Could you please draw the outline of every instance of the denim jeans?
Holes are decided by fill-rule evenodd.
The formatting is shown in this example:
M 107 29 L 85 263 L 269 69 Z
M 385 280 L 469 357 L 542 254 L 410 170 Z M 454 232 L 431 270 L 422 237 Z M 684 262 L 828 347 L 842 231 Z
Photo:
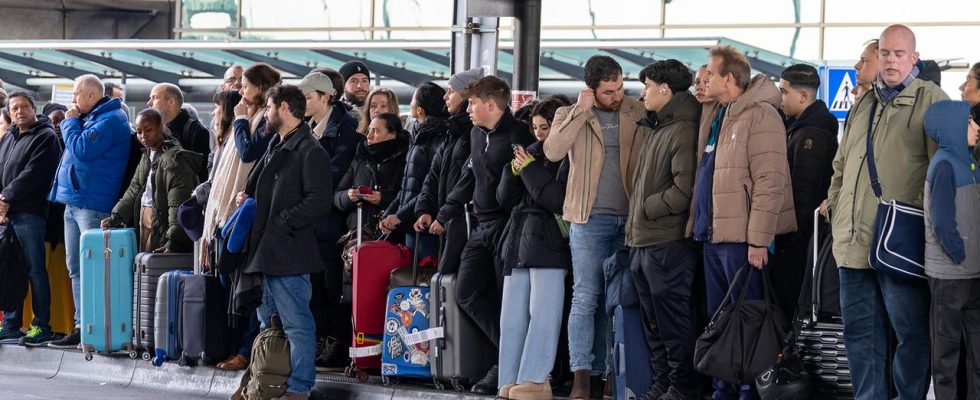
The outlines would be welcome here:
M 280 276 L 263 274 L 263 288 L 262 305 L 257 308 L 257 315 L 262 330 L 267 330 L 271 315 L 279 314 L 290 345 L 291 376 L 287 381 L 287 391 L 309 396 L 315 383 L 316 375 L 315 367 L 316 347 L 314 335 L 315 323 L 309 306 L 312 294 L 309 274 Z
M 898 343 L 891 366 L 894 384 L 898 392 L 898 400 L 923 400 L 929 387 L 931 346 L 930 337 L 930 292 L 926 280 L 914 281 L 898 280 L 870 269 L 840 268 L 840 295 L 842 316 L 844 324 L 844 338 L 854 390 L 855 400 L 884 400 L 889 398 L 889 381 L 885 374 L 889 348 L 886 321 L 890 321 Z
M 75 328 L 80 325 L 80 303 L 80 239 L 81 233 L 87 230 L 99 228 L 102 220 L 108 217 L 108 213 L 85 209 L 67 205 L 65 209 L 64 220 L 65 237 L 66 259 L 69 276 L 71 280 L 75 309 L 74 318 Z
M 602 307 L 605 288 L 604 276 L 602 268 L 604 261 L 625 245 L 625 216 L 602 214 L 593 214 L 585 224 L 572 223 L 570 231 L 570 243 L 573 267 L 573 283 L 572 302 L 568 325 L 568 335 L 571 371 L 590 369 L 594 373 L 604 373 L 610 357 L 608 332 L 609 318 Z
M 504 293 L 501 312 L 501 331 L 508 334 L 501 335 L 499 356 L 498 387 L 508 384 L 518 384 L 528 382 L 545 383 L 554 365 L 562 321 L 565 278 L 566 271 L 562 269 L 529 268 L 514 269 L 511 275 L 504 278 Z
M 34 315 L 32 324 L 43 329 L 50 329 L 50 315 L 51 297 L 49 279 L 46 267 L 45 231 L 46 225 L 46 219 L 39 215 L 27 213 L 9 213 L 8 218 L 8 227 L 12 227 L 18 238 L 22 252 L 29 268 L 29 278 L 32 297 L 32 307 Z M 3 324 L 6 329 L 15 330 L 21 328 L 22 320 L 19 310 L 5 310 Z

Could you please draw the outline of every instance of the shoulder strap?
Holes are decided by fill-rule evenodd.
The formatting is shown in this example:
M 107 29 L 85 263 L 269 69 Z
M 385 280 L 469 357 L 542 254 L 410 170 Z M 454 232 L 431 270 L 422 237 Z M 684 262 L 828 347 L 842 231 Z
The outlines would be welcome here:
M 873 145 L 874 125 L 875 117 L 877 113 L 877 107 L 878 103 L 877 98 L 873 98 L 871 110 L 869 115 L 868 132 L 866 139 L 866 160 L 868 167 L 872 189 L 876 197 L 880 200 L 882 196 L 882 191 L 874 157 Z

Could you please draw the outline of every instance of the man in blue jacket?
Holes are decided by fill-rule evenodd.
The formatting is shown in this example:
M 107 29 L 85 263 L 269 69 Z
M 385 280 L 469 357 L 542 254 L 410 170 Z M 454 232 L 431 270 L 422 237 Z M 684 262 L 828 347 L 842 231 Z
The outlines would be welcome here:
M 50 348 L 75 348 L 80 343 L 79 322 L 80 298 L 79 249 L 81 233 L 86 230 L 99 228 L 101 220 L 107 218 L 118 198 L 129 155 L 132 134 L 120 99 L 104 96 L 104 86 L 97 76 L 89 74 L 75 78 L 72 107 L 65 113 L 65 118 L 60 125 L 65 147 L 50 195 L 49 200 L 67 205 L 64 216 L 67 264 L 71 280 L 75 307 L 75 328 L 72 333 L 60 340 L 48 343 Z

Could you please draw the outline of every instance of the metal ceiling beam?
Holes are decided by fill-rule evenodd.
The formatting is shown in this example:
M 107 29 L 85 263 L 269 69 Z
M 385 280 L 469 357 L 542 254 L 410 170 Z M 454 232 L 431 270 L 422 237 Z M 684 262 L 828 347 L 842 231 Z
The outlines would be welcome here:
M 641 66 L 645 66 L 658 60 L 654 58 L 639 55 L 619 49 L 603 49 L 601 50 L 612 55 L 616 57 L 624 59 L 630 62 Z
M 540 57 L 540 65 L 565 75 L 574 79 L 582 79 L 584 76 L 584 69 L 583 67 L 555 59 L 550 57 Z M 513 55 L 513 51 L 509 49 L 505 49 L 500 51 Z
M 0 57 L 7 60 L 52 74 L 53 75 L 69 79 L 73 79 L 79 76 L 90 73 L 90 72 L 67 66 L 39 60 L 34 58 L 21 56 L 2 52 L 0 52 Z M 101 78 L 106 77 L 101 74 L 95 74 Z
M 367 66 L 370 71 L 389 78 L 412 86 L 416 86 L 427 81 L 440 80 L 441 78 L 385 64 L 358 58 L 357 60 L 362 62 Z M 317 53 L 334 59 L 343 62 L 350 60 L 350 56 L 331 50 L 311 50 Z
M 217 78 L 222 78 L 227 67 L 202 61 L 189 57 L 178 55 L 157 50 L 143 50 L 141 51 L 155 57 L 170 61 L 211 75 Z
M 64 53 L 91 61 L 117 70 L 126 74 L 142 78 L 159 83 L 171 83 L 176 85 L 182 77 L 180 75 L 164 71 L 154 69 L 121 61 L 106 57 L 91 54 L 76 50 L 58 50 Z
M 750 56 L 746 56 L 752 68 L 770 77 L 778 78 L 786 67 L 767 61 L 762 60 L 756 57 Z
M 33 76 L 26 74 L 18 72 L 2 69 L 0 69 L 0 77 L 3 81 L 14 85 L 23 88 L 31 90 L 37 92 L 37 87 L 28 84 L 27 80 Z
M 439 54 L 429 51 L 418 49 L 406 49 L 404 51 L 440 65 L 445 65 L 448 69 L 451 62 L 450 57 Z
M 258 62 L 264 62 L 278 69 L 299 77 L 304 77 L 314 68 L 312 67 L 298 64 L 271 57 L 258 54 L 242 50 L 225 50 L 225 51 L 243 58 Z

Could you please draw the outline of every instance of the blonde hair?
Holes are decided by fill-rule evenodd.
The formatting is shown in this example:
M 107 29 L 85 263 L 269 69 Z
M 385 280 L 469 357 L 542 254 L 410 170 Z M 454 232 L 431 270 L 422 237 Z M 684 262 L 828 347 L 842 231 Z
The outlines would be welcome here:
M 370 113 L 370 109 L 371 101 L 375 95 L 383 95 L 387 97 L 388 103 L 388 112 L 396 115 L 400 115 L 400 108 L 397 97 L 393 91 L 386 88 L 379 87 L 372 90 L 367 96 L 363 107 L 362 107 L 359 124 L 357 131 L 365 135 L 371 120 Z
M 744 54 L 743 54 L 733 47 L 729 45 L 714 46 L 709 51 L 710 57 L 717 57 L 721 58 L 721 66 L 718 74 L 723 77 L 731 72 L 737 86 L 744 90 L 748 88 L 751 80 L 751 67 Z

